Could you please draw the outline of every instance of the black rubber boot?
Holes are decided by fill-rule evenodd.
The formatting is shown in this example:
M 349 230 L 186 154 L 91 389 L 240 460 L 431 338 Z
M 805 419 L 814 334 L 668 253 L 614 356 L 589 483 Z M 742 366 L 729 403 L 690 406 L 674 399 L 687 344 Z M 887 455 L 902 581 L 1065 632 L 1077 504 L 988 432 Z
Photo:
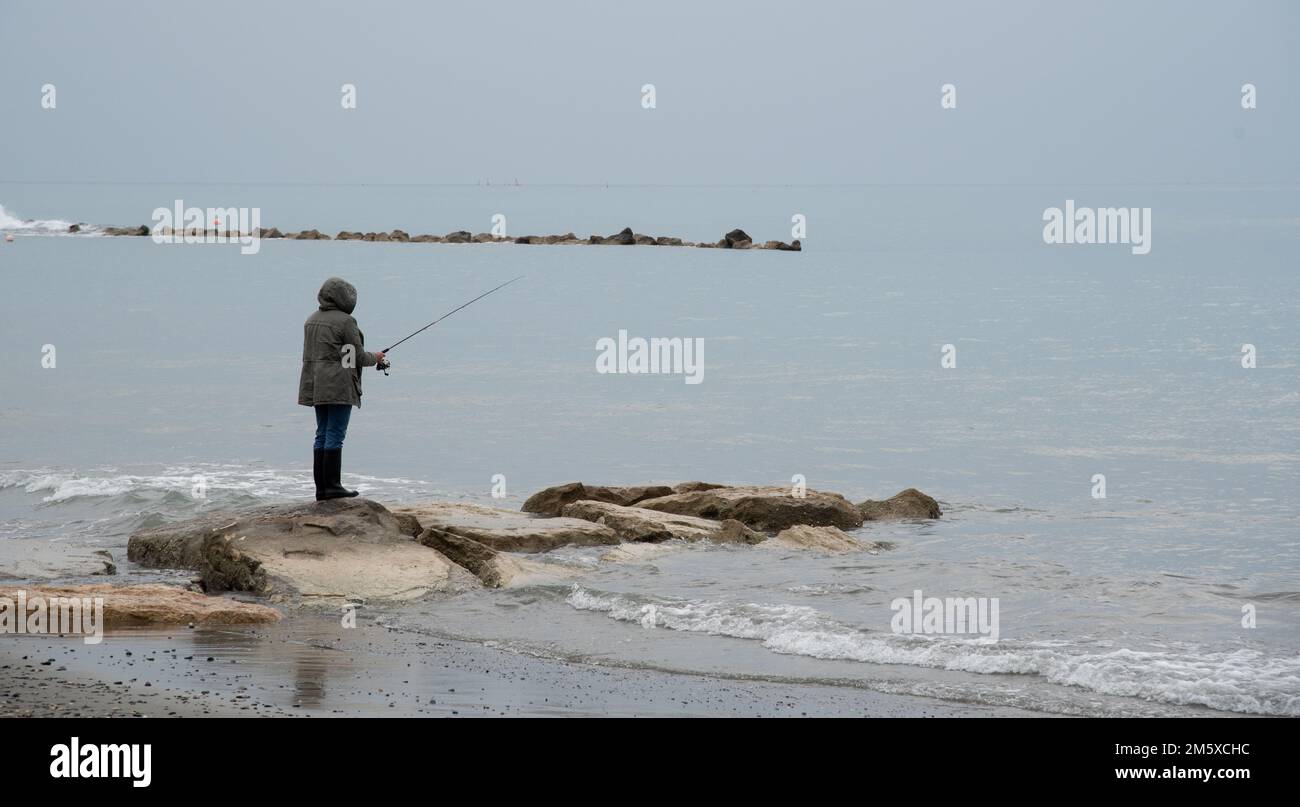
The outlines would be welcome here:
M 315 485 L 316 495 L 316 500 L 319 501 L 325 498 L 323 494 L 325 489 L 323 449 L 313 449 L 313 477 Z
M 357 491 L 345 489 L 341 484 L 341 463 L 342 449 L 323 449 L 323 476 L 325 484 L 325 488 L 320 498 L 325 499 L 353 497 L 358 495 Z

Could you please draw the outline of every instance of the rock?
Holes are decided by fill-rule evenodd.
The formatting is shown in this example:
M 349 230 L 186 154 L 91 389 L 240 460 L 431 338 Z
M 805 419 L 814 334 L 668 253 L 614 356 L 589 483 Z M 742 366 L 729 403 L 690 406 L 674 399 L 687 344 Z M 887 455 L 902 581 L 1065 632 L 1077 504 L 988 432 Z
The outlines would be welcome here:
M 582 500 L 590 500 L 630 506 L 646 499 L 669 495 L 674 492 L 670 487 L 660 485 L 624 486 L 588 486 L 580 482 L 573 482 L 547 488 L 532 495 L 521 507 L 521 511 L 551 516 L 559 516 L 565 505 Z
M 17 557 L 7 558 L 0 567 L 0 579 L 23 580 L 44 580 L 117 575 L 117 567 L 112 554 L 106 550 L 86 548 L 69 547 L 62 542 L 33 540 L 21 542 L 22 548 Z
M 654 237 L 640 234 L 634 234 L 634 243 L 638 245 L 656 245 L 656 240 Z
M 267 506 L 231 513 L 220 513 L 134 533 L 128 543 L 128 559 L 147 567 L 197 570 L 207 591 L 235 590 L 297 598 L 302 602 L 403 601 L 434 593 L 459 591 L 477 584 L 467 573 L 439 553 L 418 544 L 400 530 L 398 520 L 381 504 L 362 498 Z
M 553 582 L 577 575 L 577 571 L 539 562 L 513 557 L 472 539 L 430 526 L 418 538 L 420 543 L 440 552 L 478 577 L 485 586 L 495 588 Z
M 796 525 L 781 531 L 764 546 L 768 548 L 780 548 L 813 549 L 829 553 L 840 553 L 866 550 L 872 547 L 857 540 L 835 527 L 823 526 Z
M 660 237 L 655 240 L 655 244 L 662 246 L 682 246 L 683 242 L 681 238 L 673 237 Z
M 471 539 L 498 551 L 528 553 L 545 552 L 563 545 L 610 545 L 619 543 L 617 535 L 609 528 L 580 519 L 566 518 L 546 518 L 519 512 L 464 503 L 436 502 L 423 505 L 399 508 L 397 513 L 411 515 L 420 526 L 420 535 L 431 528 Z
M 150 236 L 150 228 L 146 225 L 141 225 L 137 227 L 106 227 L 103 231 L 105 235 L 114 236 Z
M 716 248 L 717 244 L 706 242 L 700 242 L 695 245 L 698 248 Z
M 447 243 L 469 243 L 473 235 L 467 231 L 461 231 L 449 232 L 442 240 Z
M 410 236 L 405 231 L 398 229 L 394 229 L 390 234 L 390 240 L 398 242 L 410 242 Z
M 543 238 L 543 243 L 548 244 L 553 244 L 573 242 L 578 242 L 577 236 L 574 233 L 570 232 L 562 235 L 548 235 Z
M 335 241 L 363 240 L 364 237 L 362 233 L 358 232 L 340 231 L 335 237 Z
M 381 232 L 373 234 L 372 238 L 368 233 L 366 240 L 377 242 L 391 242 L 393 239 L 388 233 Z
M 752 240 L 750 236 L 741 229 L 737 228 L 727 233 L 719 243 L 719 247 L 727 248 L 740 249 L 749 248 L 752 244 Z
M 714 519 L 735 519 L 754 529 L 770 532 L 776 532 L 796 525 L 835 526 L 845 529 L 856 529 L 863 524 L 862 515 L 854 505 L 838 494 L 821 492 L 808 489 L 802 498 L 793 496 L 787 487 L 755 487 L 728 487 L 679 493 L 638 502 L 638 506 L 649 509 Z
M 422 234 L 411 237 L 411 243 L 435 243 L 443 241 L 441 236 L 428 234 Z
M 15 601 L 20 590 L 25 591 L 28 603 L 35 597 L 50 598 L 103 598 L 103 613 L 104 627 L 127 627 L 158 624 L 228 625 L 269 623 L 279 620 L 281 616 L 277 610 L 267 606 L 241 602 L 219 597 L 211 597 L 174 586 L 159 584 L 145 584 L 121 586 L 106 584 L 24 587 L 0 587 L 0 596 Z
M 68 232 L 71 233 L 75 233 L 80 232 L 81 228 L 80 224 L 74 224 L 69 225 Z
M 937 519 L 941 517 L 941 510 L 937 501 L 933 498 L 914 488 L 909 488 L 884 501 L 865 500 L 857 505 L 865 520 L 926 519 Z
M 330 240 L 330 236 L 322 233 L 315 229 L 301 231 L 284 237 L 295 240 Z
M 790 249 L 792 251 L 801 251 L 801 241 L 797 239 L 791 242 Z
M 496 239 L 491 233 L 478 233 L 473 236 L 472 241 L 474 243 L 489 243 L 495 241 Z
M 799 251 L 799 247 L 790 245 L 778 240 L 774 240 L 765 242 L 762 247 L 758 248 L 764 249 L 784 251 Z
M 284 237 L 283 233 L 276 228 L 272 227 L 273 228 L 258 228 L 258 237 L 263 239 L 276 238 L 282 238 Z
M 716 489 L 728 486 L 722 484 L 697 481 L 690 481 L 677 484 L 672 487 L 672 493 L 682 493 Z
M 620 232 L 602 239 L 599 243 L 603 244 L 618 245 L 634 245 L 636 241 L 633 231 L 629 228 L 625 228 Z
M 719 521 L 634 507 L 623 506 L 600 501 L 583 500 L 568 504 L 563 509 L 562 516 L 582 519 L 608 527 L 625 542 L 658 542 L 674 539 L 689 541 L 711 540 L 716 542 L 758 544 L 767 537 L 734 520 Z

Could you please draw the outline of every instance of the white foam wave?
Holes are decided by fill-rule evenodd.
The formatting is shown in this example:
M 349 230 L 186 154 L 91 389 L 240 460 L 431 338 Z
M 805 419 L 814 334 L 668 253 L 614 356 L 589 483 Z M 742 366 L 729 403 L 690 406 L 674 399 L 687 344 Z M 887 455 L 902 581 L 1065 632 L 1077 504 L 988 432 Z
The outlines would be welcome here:
M 1182 705 L 1202 705 L 1219 710 L 1260 714 L 1300 716 L 1300 658 L 1275 658 L 1253 650 L 1222 652 L 1116 650 L 1099 652 L 1047 643 L 1001 641 L 995 644 L 948 636 L 921 636 L 871 632 L 843 625 L 806 606 L 735 604 L 706 601 L 647 599 L 591 591 L 575 584 L 565 602 L 577 609 L 604 613 L 613 619 L 658 628 L 754 640 L 775 653 L 879 664 L 907 665 L 982 674 L 1034 674 L 1050 682 L 1101 693 Z
M 47 235 L 64 234 L 74 234 L 69 232 L 72 222 L 59 219 L 23 219 L 11 213 L 0 204 L 0 232 L 9 232 L 21 234 Z M 98 233 L 101 228 L 89 225 L 82 225 L 78 234 L 89 235 Z
M 97 476 L 56 469 L 15 470 L 0 472 L 0 489 L 18 488 L 32 494 L 43 494 L 42 503 L 59 503 L 83 497 L 109 497 L 153 493 L 179 493 L 192 497 L 200 483 L 203 495 L 209 498 L 220 495 L 242 495 L 273 500 L 314 496 L 314 483 L 309 470 L 258 469 L 221 465 L 168 466 L 158 473 L 138 474 L 106 472 Z M 354 475 L 348 474 L 344 479 L 361 492 L 382 491 L 396 495 L 431 495 L 428 484 L 417 480 Z

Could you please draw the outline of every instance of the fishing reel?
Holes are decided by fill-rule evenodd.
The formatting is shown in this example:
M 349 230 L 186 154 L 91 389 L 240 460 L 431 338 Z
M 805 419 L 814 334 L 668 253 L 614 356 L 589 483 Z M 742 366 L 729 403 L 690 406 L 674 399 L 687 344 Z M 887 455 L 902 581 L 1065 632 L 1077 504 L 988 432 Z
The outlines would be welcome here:
M 385 376 L 389 376 L 388 370 L 391 366 L 391 363 L 386 358 L 376 363 L 376 368 L 378 371 L 382 371 Z

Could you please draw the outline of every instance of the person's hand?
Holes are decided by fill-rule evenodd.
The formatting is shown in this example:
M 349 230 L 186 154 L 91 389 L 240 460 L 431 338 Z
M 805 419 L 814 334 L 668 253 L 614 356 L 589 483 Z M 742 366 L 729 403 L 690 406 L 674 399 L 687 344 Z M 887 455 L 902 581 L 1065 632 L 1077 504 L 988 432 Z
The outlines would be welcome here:
M 384 362 L 385 354 L 383 351 L 375 351 L 376 364 L 381 364 Z

